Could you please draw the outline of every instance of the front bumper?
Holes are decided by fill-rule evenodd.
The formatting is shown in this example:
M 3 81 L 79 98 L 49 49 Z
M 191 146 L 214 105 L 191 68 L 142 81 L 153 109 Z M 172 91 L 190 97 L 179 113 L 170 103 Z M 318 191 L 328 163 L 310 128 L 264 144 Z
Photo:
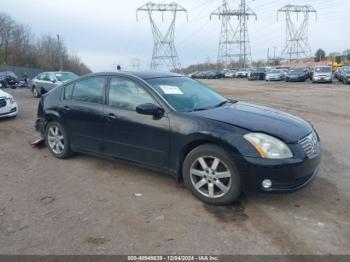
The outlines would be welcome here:
M 275 160 L 271 160 L 259 158 L 245 157 L 247 165 L 247 171 L 244 177 L 244 190 L 249 191 L 285 192 L 292 192 L 300 189 L 306 186 L 314 179 L 318 172 L 321 159 L 321 153 L 310 159 L 306 158 L 303 160 L 297 159 Z M 270 188 L 266 189 L 262 187 L 262 182 L 267 179 L 273 183 Z
M 284 79 L 282 77 L 268 76 L 267 75 L 266 80 L 271 81 L 280 81 Z
M 332 78 L 326 77 L 314 77 L 313 80 L 313 82 L 322 83 L 327 83 L 332 82 Z
M 296 76 L 287 76 L 286 79 L 287 81 L 292 82 L 301 82 L 306 80 L 306 77 Z
M 18 107 L 16 103 L 14 104 L 10 107 L 11 106 L 8 106 L 2 110 L 0 108 L 0 118 L 13 117 L 17 116 L 18 112 Z

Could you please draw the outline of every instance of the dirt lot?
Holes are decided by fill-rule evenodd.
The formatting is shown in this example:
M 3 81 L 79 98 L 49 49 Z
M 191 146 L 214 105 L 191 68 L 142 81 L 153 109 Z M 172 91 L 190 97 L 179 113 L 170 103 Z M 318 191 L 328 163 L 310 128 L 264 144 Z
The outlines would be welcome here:
M 115 161 L 106 160 L 80 154 L 68 160 L 58 160 L 52 157 L 46 148 L 40 150 L 31 148 L 27 142 L 38 136 L 33 129 L 38 100 L 31 97 L 29 90 L 11 90 L 20 105 L 20 115 L 15 119 L 0 121 L 0 254 L 238 254 L 350 254 L 350 175 L 349 171 L 350 141 L 350 86 L 322 84 L 249 82 L 245 80 L 213 80 L 208 82 L 220 92 L 228 97 L 271 106 L 293 113 L 313 122 L 320 134 L 323 146 L 323 161 L 319 175 L 310 186 L 293 194 L 251 194 L 242 196 L 239 202 L 229 207 L 214 207 L 206 206 L 196 199 L 180 184 L 170 177 Z M 143 194 L 137 197 L 134 193 Z

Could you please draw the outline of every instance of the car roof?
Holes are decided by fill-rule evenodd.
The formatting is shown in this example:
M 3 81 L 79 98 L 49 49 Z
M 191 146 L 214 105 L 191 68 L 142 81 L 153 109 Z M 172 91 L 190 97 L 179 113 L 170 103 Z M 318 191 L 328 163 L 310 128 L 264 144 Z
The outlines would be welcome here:
M 184 76 L 179 74 L 168 72 L 146 71 L 119 71 L 117 72 L 105 72 L 93 73 L 88 76 L 92 76 L 104 75 L 119 76 L 124 76 L 122 75 L 128 76 L 132 76 L 146 80 L 157 78 L 177 77 L 182 77 Z
M 65 73 L 72 73 L 74 72 L 64 71 L 49 71 L 45 72 L 41 72 L 44 74 L 45 73 L 51 73 L 55 74 L 60 73 L 60 74 Z

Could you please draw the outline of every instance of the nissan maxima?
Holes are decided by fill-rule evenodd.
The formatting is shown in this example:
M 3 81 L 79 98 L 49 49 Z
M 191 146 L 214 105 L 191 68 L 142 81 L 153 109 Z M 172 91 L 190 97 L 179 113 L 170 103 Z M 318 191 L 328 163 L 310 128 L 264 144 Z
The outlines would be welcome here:
M 228 204 L 237 199 L 242 191 L 258 190 L 272 192 L 291 192 L 306 186 L 318 173 L 321 155 L 320 138 L 311 124 L 300 118 L 274 109 L 225 98 L 205 84 L 177 74 L 149 72 L 120 72 L 116 73 L 101 73 L 88 75 L 69 82 L 55 88 L 41 98 L 35 128 L 40 132 L 53 156 L 62 159 L 70 157 L 75 151 L 115 159 L 123 160 L 172 175 L 179 181 L 183 180 L 188 189 L 197 197 L 206 203 L 218 205 Z

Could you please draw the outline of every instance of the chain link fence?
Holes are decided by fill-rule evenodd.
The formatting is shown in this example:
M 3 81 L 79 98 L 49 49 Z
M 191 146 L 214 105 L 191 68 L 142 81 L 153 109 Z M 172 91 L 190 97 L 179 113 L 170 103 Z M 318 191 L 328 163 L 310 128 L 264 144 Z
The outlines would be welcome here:
M 9 71 L 10 71 L 16 74 L 19 79 L 21 79 L 23 78 L 25 73 L 27 74 L 30 79 L 43 72 L 48 71 L 40 68 L 24 67 L 14 66 L 4 65 L 0 65 L 0 72 Z

